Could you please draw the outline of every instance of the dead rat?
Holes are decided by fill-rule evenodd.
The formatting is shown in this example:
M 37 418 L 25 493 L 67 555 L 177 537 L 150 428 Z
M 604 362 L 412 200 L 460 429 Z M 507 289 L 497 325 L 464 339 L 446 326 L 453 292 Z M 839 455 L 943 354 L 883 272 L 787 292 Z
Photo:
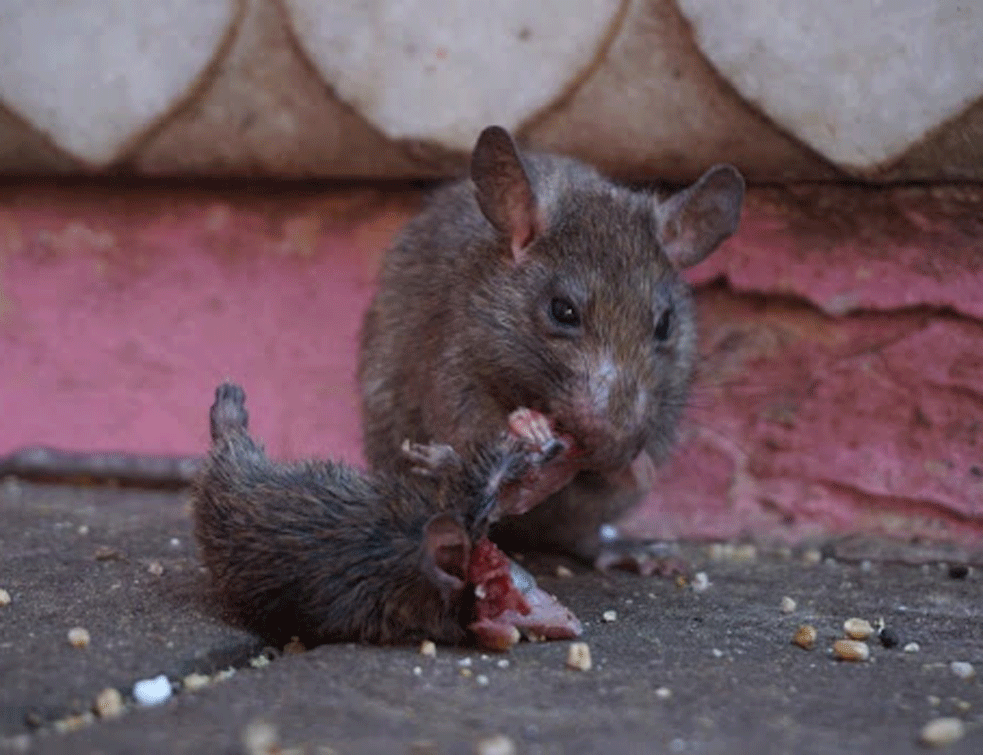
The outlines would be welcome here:
M 556 429 L 573 440 L 551 475 L 524 485 L 530 512 L 501 520 L 492 539 L 511 548 L 562 549 L 605 567 L 627 557 L 645 571 L 659 565 L 659 550 L 637 549 L 619 540 L 610 524 L 640 500 L 672 444 L 686 400 L 696 355 L 696 328 L 691 295 L 678 270 L 699 263 L 736 229 L 745 187 L 737 169 L 723 164 L 709 169 L 695 184 L 665 199 L 616 185 L 582 163 L 558 156 L 521 153 L 506 130 L 493 126 L 483 130 L 472 153 L 471 177 L 439 190 L 388 251 L 383 260 L 376 293 L 362 327 L 359 369 L 366 458 L 374 469 L 397 469 L 406 464 L 398 452 L 403 439 L 457 445 L 488 442 L 502 432 L 515 408 L 527 407 L 546 416 Z
M 248 433 L 244 391 L 230 382 L 218 387 L 210 414 L 212 449 L 193 488 L 192 503 L 195 534 L 202 558 L 224 608 L 243 625 L 278 643 L 296 635 L 309 644 L 345 640 L 392 644 L 428 639 L 449 643 L 460 642 L 469 630 L 483 646 L 502 650 L 517 641 L 520 629 L 548 637 L 570 637 L 580 633 L 578 620 L 533 583 L 516 585 L 506 558 L 484 535 L 514 481 L 564 447 L 536 414 L 522 409 L 512 418 L 512 431 L 482 448 L 461 456 L 447 445 L 407 446 L 403 451 L 414 467 L 403 476 L 364 473 L 344 464 L 314 461 L 290 464 L 272 462 Z

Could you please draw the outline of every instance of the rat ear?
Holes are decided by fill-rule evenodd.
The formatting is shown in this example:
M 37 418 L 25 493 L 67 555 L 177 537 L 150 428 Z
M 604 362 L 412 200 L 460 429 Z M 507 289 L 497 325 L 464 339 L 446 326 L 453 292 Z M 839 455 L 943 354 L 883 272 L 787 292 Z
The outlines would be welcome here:
M 522 257 L 521 253 L 535 238 L 539 230 L 536 199 L 527 172 L 515 143 L 507 131 L 499 126 L 489 126 L 482 131 L 473 150 L 471 162 L 471 176 L 476 188 L 476 199 L 483 214 L 496 229 L 510 241 L 511 250 L 517 261 Z
M 423 546 L 423 571 L 439 590 L 446 600 L 465 587 L 470 559 L 471 542 L 461 523 L 450 514 L 440 514 L 431 518 L 424 527 Z
M 691 186 L 656 204 L 659 240 L 667 257 L 677 267 L 684 268 L 694 265 L 706 258 L 718 245 L 735 231 L 738 224 L 744 192 L 744 181 L 737 169 L 729 165 L 718 165 L 711 168 Z

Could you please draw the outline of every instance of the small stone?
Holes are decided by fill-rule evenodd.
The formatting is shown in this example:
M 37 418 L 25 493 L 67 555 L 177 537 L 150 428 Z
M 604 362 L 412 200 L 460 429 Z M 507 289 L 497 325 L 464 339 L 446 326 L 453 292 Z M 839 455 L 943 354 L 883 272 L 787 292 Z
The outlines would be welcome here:
M 931 707 L 938 707 L 941 703 L 941 699 L 937 696 L 933 695 L 927 695 L 927 701 Z
M 469 678 L 473 676 L 473 671 L 469 668 L 459 668 L 459 673 L 462 677 Z
M 810 625 L 801 625 L 794 634 L 792 642 L 798 646 L 806 650 L 811 650 L 815 645 L 818 635 L 816 628 Z
M 209 676 L 193 672 L 183 678 L 182 683 L 183 689 L 187 692 L 196 692 L 208 686 L 212 680 Z
M 482 674 L 480 674 L 475 677 L 475 682 L 480 686 L 488 686 L 489 682 L 489 676 Z
M 725 653 L 721 650 L 717 648 L 712 648 L 711 653 L 714 657 L 715 658 L 719 659 L 723 657 Z
M 856 640 L 866 640 L 874 633 L 874 629 L 870 622 L 864 619 L 854 617 L 847 619 L 844 623 L 843 628 L 846 635 L 850 638 Z
M 510 661 L 504 658 L 497 660 L 496 664 L 498 668 L 503 669 L 510 667 Z
M 0 588 L 0 607 L 8 606 L 12 601 L 10 594 L 7 590 Z
M 694 592 L 701 593 L 707 590 L 711 585 L 710 579 L 706 573 L 701 571 L 694 574 L 691 583 L 691 587 Z
M 605 610 L 602 615 L 602 620 L 607 623 L 615 622 L 617 619 L 617 612 L 614 610 Z
M 119 561 L 124 560 L 124 556 L 118 549 L 108 546 L 99 546 L 96 550 L 94 556 L 97 561 Z
M 420 646 L 419 653 L 426 657 L 435 657 L 437 653 L 437 648 L 434 642 L 429 640 L 424 640 Z
M 91 640 L 89 632 L 85 628 L 79 627 L 75 627 L 70 629 L 67 635 L 69 643 L 74 647 L 79 648 L 84 648 L 89 646 Z
M 864 642 L 853 640 L 842 639 L 836 641 L 833 646 L 833 654 L 840 660 L 856 662 L 864 662 L 870 659 L 870 651 L 868 646 Z
M 794 613 L 797 608 L 797 604 L 795 600 L 788 596 L 783 596 L 780 602 L 780 609 L 782 613 L 789 614 Z
M 940 717 L 930 721 L 923 726 L 920 735 L 920 741 L 927 746 L 938 747 L 949 745 L 961 739 L 965 734 L 965 725 L 960 719 L 953 717 Z
M 90 529 L 88 525 L 83 524 L 77 528 L 77 532 L 80 536 L 84 536 L 89 534 Z
M 176 537 L 172 537 L 169 542 L 169 545 L 174 548 L 180 547 L 181 545 L 181 541 L 180 539 Z
M 249 663 L 251 667 L 255 669 L 259 669 L 264 668 L 270 665 L 270 659 L 264 653 L 250 659 Z
M 468 657 L 464 657 L 457 661 L 457 665 L 461 667 L 471 667 L 473 663 L 472 658 Z
M 655 690 L 655 695 L 657 699 L 662 700 L 667 700 L 672 697 L 672 692 L 670 688 L 662 686 Z
M 916 653 L 920 651 L 920 647 L 919 643 L 913 641 L 906 644 L 903 648 L 903 652 L 908 653 Z
M 476 751 L 477 755 L 516 755 L 517 751 L 515 744 L 512 739 L 504 735 L 496 735 L 480 740 L 476 746 Z
M 413 675 L 418 676 L 422 676 L 423 671 L 422 667 L 418 666 L 414 666 L 412 670 Z
M 592 667 L 592 663 L 590 649 L 588 644 L 583 642 L 575 642 L 570 644 L 567 657 L 566 664 L 569 668 L 581 671 L 589 671 Z
M 212 676 L 212 682 L 221 682 L 226 680 L 230 678 L 235 675 L 236 671 L 235 669 L 231 667 L 217 672 Z
M 97 695 L 94 706 L 95 711 L 100 718 L 105 719 L 109 719 L 119 717 L 124 711 L 124 705 L 122 696 L 118 690 L 114 688 L 106 688 Z
M 161 576 L 164 572 L 164 568 L 162 564 L 158 561 L 152 561 L 148 566 L 148 571 L 151 575 L 156 576 Z
M 162 674 L 153 678 L 138 681 L 133 688 L 133 696 L 137 703 L 143 706 L 153 706 L 161 704 L 170 698 L 172 694 L 172 687 L 166 675 Z
M 968 565 L 956 563 L 958 564 L 951 564 L 948 568 L 948 576 L 953 579 L 965 579 L 968 575 L 970 570 Z
M 563 565 L 558 565 L 556 568 L 555 573 L 558 578 L 569 578 L 573 576 L 573 572 L 567 567 Z
M 950 670 L 959 678 L 965 680 L 972 679 L 976 674 L 975 668 L 971 663 L 962 661 L 954 661 L 950 663 Z
M 882 627 L 878 632 L 878 637 L 883 647 L 888 648 L 896 647 L 900 642 L 900 638 L 894 630 L 888 627 Z

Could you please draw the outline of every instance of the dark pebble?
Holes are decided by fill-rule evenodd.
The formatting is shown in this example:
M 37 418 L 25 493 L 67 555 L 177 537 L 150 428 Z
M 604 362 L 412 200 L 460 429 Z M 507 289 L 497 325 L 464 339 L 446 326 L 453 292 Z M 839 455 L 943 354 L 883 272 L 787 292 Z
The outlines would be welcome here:
M 895 647 L 900 643 L 900 639 L 896 632 L 892 628 L 884 627 L 878 634 L 882 646 L 886 648 L 891 648 Z
M 953 579 L 962 579 L 966 578 L 969 572 L 969 567 L 965 564 L 950 564 L 948 571 L 948 576 Z

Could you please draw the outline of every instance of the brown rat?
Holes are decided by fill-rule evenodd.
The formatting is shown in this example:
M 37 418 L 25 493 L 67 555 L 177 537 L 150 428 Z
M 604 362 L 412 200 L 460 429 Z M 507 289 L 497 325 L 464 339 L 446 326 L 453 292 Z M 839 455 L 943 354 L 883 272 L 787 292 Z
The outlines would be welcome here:
M 244 392 L 239 386 L 228 383 L 218 386 L 210 415 L 213 446 L 193 490 L 192 506 L 196 537 L 203 560 L 225 609 L 247 627 L 278 643 L 296 635 L 308 643 L 342 640 L 393 643 L 430 639 L 451 643 L 461 641 L 469 628 L 485 646 L 501 649 L 517 641 L 519 628 L 554 637 L 572 637 L 580 632 L 576 619 L 533 584 L 517 591 L 505 559 L 484 536 L 499 506 L 499 494 L 543 456 L 556 451 L 558 439 L 504 437 L 463 457 L 446 446 L 413 446 L 405 452 L 420 473 L 367 474 L 343 464 L 317 461 L 289 464 L 272 462 L 248 434 Z
M 672 444 L 687 397 L 696 355 L 696 325 L 690 292 L 678 271 L 702 260 L 737 228 L 744 187 L 743 179 L 732 166 L 714 166 L 693 185 L 665 199 L 616 185 L 578 161 L 557 156 L 520 153 L 507 131 L 495 126 L 483 130 L 472 154 L 471 177 L 440 189 L 384 256 L 377 292 L 363 323 L 359 369 L 366 458 L 375 469 L 397 469 L 405 463 L 397 452 L 404 439 L 460 445 L 487 442 L 505 429 L 509 413 L 522 406 L 541 413 L 573 441 L 547 481 L 530 481 L 525 492 L 530 500 L 549 499 L 528 513 L 503 519 L 492 538 L 510 547 L 563 549 L 603 565 L 620 559 L 618 544 L 601 536 L 606 526 L 640 500 Z

